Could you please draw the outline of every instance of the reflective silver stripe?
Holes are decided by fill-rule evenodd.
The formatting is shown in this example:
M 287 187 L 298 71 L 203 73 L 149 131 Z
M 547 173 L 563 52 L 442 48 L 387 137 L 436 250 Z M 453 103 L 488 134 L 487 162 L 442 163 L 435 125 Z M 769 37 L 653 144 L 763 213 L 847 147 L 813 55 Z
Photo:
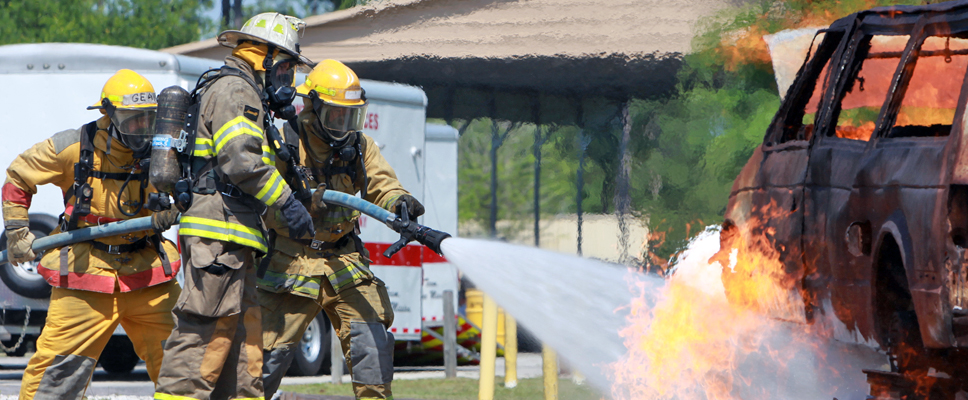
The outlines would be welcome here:
M 267 183 L 267 186 L 260 190 L 257 196 L 259 200 L 267 205 L 272 206 L 282 193 L 283 191 L 281 186 L 285 181 L 278 172 L 278 170 L 273 170 Z
M 346 285 L 364 277 L 365 273 L 354 264 L 348 264 L 345 268 L 335 272 L 327 277 L 335 291 L 339 292 Z
M 320 292 L 320 279 L 315 277 L 311 277 L 299 275 L 281 273 L 270 271 L 266 271 L 264 278 L 258 279 L 258 285 L 271 288 L 275 291 L 282 289 L 288 289 L 297 292 L 306 294 L 314 297 L 318 297 Z

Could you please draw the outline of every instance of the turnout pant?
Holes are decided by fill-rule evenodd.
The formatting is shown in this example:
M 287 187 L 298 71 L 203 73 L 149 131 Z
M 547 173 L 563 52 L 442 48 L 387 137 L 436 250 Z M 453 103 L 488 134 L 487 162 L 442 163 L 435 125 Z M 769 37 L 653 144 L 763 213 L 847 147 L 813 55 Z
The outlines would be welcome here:
M 53 287 L 44 330 L 37 341 L 36 352 L 31 358 L 24 372 L 19 398 L 23 400 L 35 399 L 46 400 L 81 399 L 103 349 L 119 324 L 123 327 L 138 356 L 146 362 L 147 371 L 152 381 L 157 382 L 162 362 L 162 345 L 174 326 L 171 311 L 181 291 L 176 281 L 172 280 L 161 284 L 128 292 L 102 293 Z
M 357 399 L 392 399 L 391 383 L 393 374 L 393 359 L 394 337 L 387 329 L 392 325 L 393 313 L 386 288 L 383 282 L 374 278 L 352 287 L 346 288 L 337 293 L 327 279 L 322 278 L 320 294 L 317 299 L 285 293 L 274 293 L 259 289 L 258 293 L 263 315 L 263 337 L 266 364 L 263 370 L 267 399 L 274 395 L 292 361 L 303 333 L 320 310 L 324 310 L 338 335 L 346 362 L 351 373 L 354 391 Z
M 261 315 L 255 288 L 255 271 L 252 248 L 228 242 L 222 242 L 183 235 L 183 259 L 186 263 L 184 289 L 173 311 L 175 326 L 165 345 L 163 362 L 154 398 L 160 400 L 215 399 L 263 399 Z

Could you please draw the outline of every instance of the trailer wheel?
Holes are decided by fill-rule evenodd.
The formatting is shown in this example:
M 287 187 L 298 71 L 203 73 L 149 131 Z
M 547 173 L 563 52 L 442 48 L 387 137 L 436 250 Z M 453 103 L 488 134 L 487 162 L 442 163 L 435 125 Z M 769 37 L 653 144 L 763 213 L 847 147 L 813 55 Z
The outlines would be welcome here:
M 299 376 L 313 376 L 323 373 L 328 373 L 330 366 L 331 333 L 332 328 L 324 312 L 320 312 L 307 327 L 301 341 L 298 343 L 294 359 L 288 371 L 288 375 Z
M 0 265 L 0 280 L 15 293 L 28 298 L 43 299 L 49 298 L 51 293 L 51 287 L 37 271 L 42 254 L 38 254 L 34 261 L 17 266 L 7 263 Z M 57 218 L 44 214 L 33 214 L 29 216 L 30 220 L 29 226 L 32 233 L 38 238 L 44 237 L 50 234 L 58 225 Z M 7 246 L 5 235 L 0 235 L 0 250 L 5 250 Z
M 130 340 L 127 336 L 114 335 L 109 340 L 102 352 L 99 358 L 98 363 L 104 371 L 113 374 L 123 374 L 130 373 L 135 367 L 140 359 L 136 353 Z

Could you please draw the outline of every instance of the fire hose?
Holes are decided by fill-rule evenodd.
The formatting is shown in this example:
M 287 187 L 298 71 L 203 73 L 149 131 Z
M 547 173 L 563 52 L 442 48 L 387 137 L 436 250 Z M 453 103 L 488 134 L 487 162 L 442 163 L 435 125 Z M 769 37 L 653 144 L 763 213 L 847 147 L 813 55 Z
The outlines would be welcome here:
M 383 253 L 385 257 L 390 257 L 412 241 L 416 241 L 440 254 L 440 242 L 451 236 L 447 233 L 432 229 L 409 220 L 405 205 L 399 218 L 394 214 L 378 206 L 360 198 L 342 192 L 326 190 L 323 195 L 323 199 L 326 203 L 354 209 L 383 223 L 395 231 L 401 234 L 401 238 Z M 111 236 L 119 235 L 152 229 L 151 217 L 142 217 L 69 231 L 36 239 L 31 246 L 32 250 L 38 254 L 47 250 L 85 241 Z M 0 264 L 8 263 L 7 251 L 3 250 L 0 254 Z

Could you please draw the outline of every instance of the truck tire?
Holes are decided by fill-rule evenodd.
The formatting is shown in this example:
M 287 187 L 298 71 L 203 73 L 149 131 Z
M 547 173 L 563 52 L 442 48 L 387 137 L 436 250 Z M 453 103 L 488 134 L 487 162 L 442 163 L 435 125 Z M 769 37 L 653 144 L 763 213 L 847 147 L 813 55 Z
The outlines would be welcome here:
M 123 374 L 130 373 L 135 367 L 140 360 L 134 349 L 130 339 L 126 336 L 114 335 L 109 340 L 102 352 L 100 357 L 98 363 L 104 371 L 113 374 Z
M 51 287 L 37 271 L 42 254 L 37 254 L 37 258 L 32 262 L 14 266 L 8 262 L 0 266 L 0 280 L 15 293 L 28 298 L 43 299 L 49 298 L 51 293 Z M 47 214 L 30 214 L 30 229 L 36 238 L 46 237 L 58 226 L 58 219 Z M 0 235 L 0 250 L 5 250 L 7 246 L 5 235 Z
M 288 371 L 288 375 L 297 376 L 314 376 L 323 373 L 328 373 L 330 366 L 330 353 L 331 345 L 330 340 L 332 328 L 324 312 L 319 312 L 317 316 L 311 321 L 297 346 L 294 359 Z

